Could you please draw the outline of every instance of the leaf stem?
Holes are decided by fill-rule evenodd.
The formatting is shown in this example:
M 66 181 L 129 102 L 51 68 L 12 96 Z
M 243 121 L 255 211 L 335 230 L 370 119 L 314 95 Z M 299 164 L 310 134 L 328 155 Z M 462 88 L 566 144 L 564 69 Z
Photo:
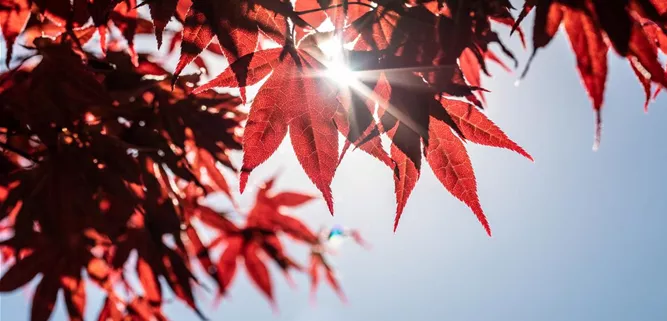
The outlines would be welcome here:
M 299 15 L 303 15 L 316 12 L 329 10 L 332 9 L 344 6 L 346 4 L 342 3 L 323 8 L 320 8 L 301 11 L 295 11 L 294 14 Z M 365 6 L 370 8 L 374 8 L 374 7 L 367 3 L 356 1 L 354 2 L 348 2 L 347 5 L 358 5 Z

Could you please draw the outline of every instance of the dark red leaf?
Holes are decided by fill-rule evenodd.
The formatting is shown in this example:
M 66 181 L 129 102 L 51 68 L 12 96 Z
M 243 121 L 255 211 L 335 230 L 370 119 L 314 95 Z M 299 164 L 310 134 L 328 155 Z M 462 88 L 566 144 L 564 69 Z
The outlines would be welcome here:
M 32 253 L 33 254 L 20 260 L 10 267 L 4 274 L 0 280 L 0 292 L 11 292 L 31 281 L 37 274 L 44 271 L 46 266 L 52 263 L 53 256 L 48 253 L 39 250 Z
M 148 1 L 148 4 L 155 29 L 155 34 L 157 42 L 158 50 L 161 46 L 164 29 L 171 18 L 174 15 L 179 1 L 177 0 L 161 0 L 159 1 Z
M 45 321 L 49 319 L 53 311 L 57 299 L 57 295 L 61 285 L 57 272 L 52 270 L 48 273 L 46 273 L 38 285 L 35 291 L 32 303 L 31 312 L 31 321 Z

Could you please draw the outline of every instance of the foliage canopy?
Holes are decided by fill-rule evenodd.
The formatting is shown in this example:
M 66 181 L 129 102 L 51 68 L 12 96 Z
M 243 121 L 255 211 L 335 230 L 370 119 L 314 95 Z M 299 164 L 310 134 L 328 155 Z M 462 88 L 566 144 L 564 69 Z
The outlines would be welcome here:
M 285 272 L 304 269 L 285 252 L 282 238 L 289 237 L 312 248 L 308 272 L 315 290 L 322 270 L 329 284 L 344 298 L 343 292 L 325 256 L 327 232 L 316 233 L 285 211 L 309 201 L 314 197 L 294 192 L 272 192 L 273 179 L 260 188 L 253 208 L 240 223 L 201 204 L 201 199 L 215 192 L 234 198 L 222 169 L 238 172 L 241 193 L 252 171 L 269 158 L 288 135 L 304 172 L 321 192 L 332 215 L 334 207 L 330 185 L 343 156 L 352 147 L 364 150 L 392 170 L 397 203 L 395 229 L 425 160 L 447 191 L 469 206 L 489 235 L 491 230 L 477 196 L 476 178 L 464 144 L 468 142 L 509 149 L 532 160 L 531 156 L 502 132 L 483 112 L 485 101 L 482 74 L 489 76 L 487 65 L 491 61 L 509 71 L 506 61 L 518 62 L 502 42 L 496 29 L 507 27 L 525 43 L 521 22 L 533 11 L 532 58 L 552 40 L 561 26 L 572 45 L 581 79 L 597 115 L 596 146 L 599 138 L 609 50 L 628 60 L 646 94 L 645 108 L 667 83 L 667 77 L 657 56 L 667 53 L 667 0 L 525 0 L 515 20 L 509 0 L 368 1 L 330 0 L 145 0 L 0 0 L 0 29 L 7 45 L 3 52 L 8 70 L 0 75 L 0 224 L 3 234 L 0 244 L 3 263 L 13 262 L 0 280 L 0 293 L 23 287 L 38 274 L 43 275 L 33 296 L 32 320 L 48 320 L 61 288 L 71 320 L 82 320 L 86 301 L 85 280 L 94 282 L 108 293 L 99 320 L 164 320 L 162 279 L 176 296 L 202 316 L 192 289 L 200 284 L 191 267 L 198 263 L 216 283 L 220 298 L 226 294 L 241 260 L 258 289 L 273 303 L 271 279 L 266 264 L 271 260 Z M 158 47 L 164 46 L 166 33 L 170 53 L 181 47 L 178 62 L 172 73 L 150 53 L 138 53 L 134 47 L 136 35 L 154 36 Z M 206 72 L 203 52 L 225 57 L 230 66 L 201 85 L 201 73 L 183 74 L 192 62 Z M 141 282 L 141 289 L 134 289 L 125 282 L 129 263 Z M 243 165 L 237 170 L 229 159 L 230 151 L 243 151 Z M 342 83 L 330 75 L 331 69 L 349 68 Z M 217 92 L 215 88 L 239 88 L 239 97 Z M 247 97 L 247 86 L 262 84 L 255 97 Z M 342 231 L 364 246 L 357 230 Z M 214 241 L 204 245 L 201 233 L 215 233 Z M 221 256 L 212 258 L 210 249 L 224 247 Z M 328 32 L 317 28 L 326 22 L 334 27 Z M 391 142 L 388 152 L 381 143 L 384 136 Z

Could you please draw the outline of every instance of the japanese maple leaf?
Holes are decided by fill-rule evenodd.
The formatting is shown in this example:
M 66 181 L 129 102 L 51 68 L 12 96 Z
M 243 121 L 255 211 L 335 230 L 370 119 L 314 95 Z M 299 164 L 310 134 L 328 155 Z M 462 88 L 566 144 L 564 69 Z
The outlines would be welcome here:
M 238 257 L 242 258 L 249 275 L 255 284 L 267 297 L 273 306 L 273 295 L 269 272 L 265 264 L 261 259 L 258 252 L 261 248 L 256 242 L 244 240 L 241 236 L 229 238 L 227 247 L 222 254 L 218 265 L 221 272 L 221 279 L 225 280 L 225 283 L 230 283 L 236 273 Z
M 256 197 L 255 204 L 249 213 L 246 220 L 247 227 L 261 228 L 277 232 L 281 232 L 286 234 L 295 240 L 311 244 L 317 243 L 317 236 L 304 224 L 299 220 L 283 212 L 284 209 L 296 207 L 300 206 L 314 199 L 314 197 L 310 195 L 294 192 L 285 191 L 275 194 L 270 190 L 273 185 L 274 179 L 271 179 L 260 187 Z
M 311 42 L 305 40 L 296 48 L 290 46 L 259 51 L 240 58 L 216 78 L 196 89 L 195 94 L 216 87 L 239 87 L 255 84 L 270 73 L 271 75 L 254 98 L 244 132 L 243 143 L 244 153 L 240 179 L 240 191 L 244 190 L 250 173 L 273 154 L 289 132 L 292 145 L 299 161 L 310 179 L 322 193 L 330 210 L 333 214 L 333 201 L 330 185 L 337 167 L 338 151 L 337 129 L 333 121 L 334 116 L 340 105 L 336 97 L 337 89 L 328 80 L 312 75 L 325 68 L 312 54 L 320 53 L 318 48 Z M 249 66 L 247 74 L 243 75 L 246 84 L 239 83 L 236 64 Z
M 490 236 L 491 230 L 478 200 L 474 172 L 462 141 L 467 140 L 479 144 L 510 149 L 532 160 L 531 156 L 504 134 L 499 128 L 474 106 L 461 101 L 442 98 L 440 103 L 428 103 L 430 111 L 403 113 L 406 120 L 400 119 L 394 130 L 387 132 L 393 141 L 391 149 L 393 159 L 397 162 L 398 174 L 395 178 L 395 185 L 398 205 L 395 223 L 396 228 L 406 202 L 419 177 L 421 159 L 418 148 L 420 136 L 424 146 L 424 154 L 433 171 L 445 188 L 453 195 L 469 206 Z M 408 126 L 408 120 L 417 125 Z M 428 133 L 424 132 L 422 128 L 428 128 Z M 389 117 L 389 124 L 393 117 Z
M 281 269 L 286 277 L 291 280 L 288 273 L 291 268 L 301 269 L 299 265 L 286 255 L 278 235 L 283 233 L 292 237 L 298 241 L 313 245 L 318 242 L 317 236 L 300 221 L 282 212 L 283 208 L 299 206 L 313 199 L 312 196 L 293 192 L 283 192 L 275 194 L 270 191 L 273 184 L 273 178 L 262 186 L 257 195 L 255 204 L 248 214 L 245 226 L 238 229 L 234 224 L 212 211 L 199 211 L 196 215 L 207 225 L 221 232 L 219 236 L 209 244 L 207 248 L 212 248 L 221 243 L 227 244 L 216 266 L 220 288 L 219 295 L 225 294 L 236 273 L 237 261 L 243 260 L 250 277 L 258 287 L 274 305 L 272 285 L 266 264 L 266 258 L 273 260 Z M 200 210 L 206 207 L 199 207 Z
M 237 232 L 228 233 L 219 241 L 215 241 L 209 245 L 210 247 L 221 242 L 225 242 L 226 246 L 221 255 L 217 264 L 218 280 L 220 286 L 219 291 L 219 295 L 224 295 L 236 274 L 238 261 L 242 260 L 251 279 L 254 283 L 264 294 L 275 309 L 275 303 L 273 295 L 273 289 L 269 272 L 265 262 L 266 257 L 272 259 L 283 271 L 289 281 L 288 269 L 293 268 L 300 269 L 300 266 L 287 256 L 277 236 L 271 231 L 259 228 L 250 227 L 246 227 Z

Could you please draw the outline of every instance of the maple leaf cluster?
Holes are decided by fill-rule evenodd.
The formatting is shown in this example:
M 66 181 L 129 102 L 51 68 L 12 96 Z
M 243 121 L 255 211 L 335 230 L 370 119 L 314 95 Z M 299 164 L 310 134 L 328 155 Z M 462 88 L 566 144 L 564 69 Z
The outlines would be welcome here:
M 573 47 L 582 79 L 597 112 L 596 147 L 599 142 L 601 129 L 600 112 L 607 73 L 607 51 L 611 46 L 622 56 L 628 58 L 646 92 L 648 104 L 652 83 L 661 88 L 667 84 L 665 73 L 658 59 L 658 50 L 664 49 L 667 0 L 630 0 L 608 1 L 584 0 L 536 0 L 526 1 L 517 21 L 511 14 L 512 5 L 506 0 L 467 1 L 457 0 L 429 1 L 323 1 L 296 0 L 295 11 L 280 12 L 291 25 L 275 17 L 263 29 L 279 44 L 278 48 L 265 49 L 258 46 L 254 37 L 232 35 L 230 48 L 258 47 L 247 55 L 225 54 L 232 64 L 219 75 L 194 91 L 200 93 L 218 87 L 240 88 L 242 95 L 245 87 L 265 81 L 253 101 L 243 140 L 244 156 L 241 177 L 241 192 L 250 173 L 273 154 L 288 133 L 298 159 L 307 175 L 321 191 L 333 214 L 333 197 L 330 187 L 335 171 L 345 152 L 352 145 L 370 154 L 393 169 L 397 204 L 395 230 L 411 192 L 419 178 L 423 158 L 427 161 L 444 187 L 470 207 L 490 236 L 491 230 L 478 200 L 474 173 L 463 141 L 510 149 L 530 159 L 530 155 L 510 139 L 482 113 L 485 89 L 481 85 L 481 73 L 488 73 L 486 61 L 492 61 L 507 69 L 501 59 L 488 47 L 496 43 L 505 55 L 514 59 L 495 31 L 497 24 L 510 26 L 524 39 L 519 24 L 532 9 L 536 11 L 533 32 L 533 58 L 538 48 L 545 47 L 563 22 Z M 352 73 L 342 85 L 326 77 L 327 70 L 341 67 L 330 63 L 332 54 L 320 44 L 331 41 L 341 44 L 340 54 Z M 184 36 L 192 35 L 191 43 L 197 43 L 202 24 L 185 25 Z M 320 32 L 312 29 L 323 24 L 326 19 L 334 25 L 334 31 Z M 338 153 L 337 132 L 346 137 L 342 154 Z M 389 154 L 383 149 L 381 136 L 392 140 Z M 286 28 L 285 37 L 276 39 L 275 32 Z M 189 61 L 188 55 L 182 55 L 179 66 Z
M 267 266 L 271 260 L 287 273 L 291 269 L 303 270 L 284 250 L 282 238 L 288 236 L 313 249 L 312 276 L 324 267 L 337 291 L 340 287 L 322 255 L 323 240 L 299 220 L 285 213 L 283 209 L 302 205 L 314 198 L 290 191 L 272 195 L 270 182 L 261 190 L 245 222 L 235 222 L 226 215 L 200 204 L 201 199 L 213 193 L 232 194 L 221 168 L 234 169 L 229 159 L 229 151 L 241 149 L 239 130 L 247 115 L 239 110 L 240 98 L 212 92 L 193 95 L 191 90 L 199 80 L 200 74 L 184 75 L 177 79 L 146 55 L 122 51 L 119 44 L 111 43 L 103 61 L 79 49 L 86 35 L 63 33 L 55 39 L 40 37 L 34 39 L 34 57 L 39 57 L 38 63 L 27 63 L 0 75 L 0 224 L 4 233 L 0 239 L 1 260 L 8 268 L 0 280 L 0 292 L 9 292 L 25 286 L 39 274 L 41 278 L 35 290 L 31 311 L 31 320 L 47 320 L 52 313 L 58 294 L 62 289 L 70 320 L 82 320 L 86 304 L 85 281 L 89 280 L 108 293 L 99 320 L 167 320 L 161 309 L 164 302 L 162 279 L 176 297 L 200 314 L 194 292 L 200 282 L 193 272 L 193 261 L 197 262 L 217 286 L 219 296 L 226 294 L 235 274 L 237 262 L 243 262 L 255 284 L 273 302 L 271 281 Z M 127 271 L 135 271 L 141 285 L 141 292 L 129 285 Z M 210 248 L 224 248 L 223 254 L 216 259 L 209 254 Z M 217 236 L 210 244 L 205 244 L 201 233 Z
M 487 72 L 486 61 L 491 60 L 506 66 L 488 46 L 493 43 L 499 44 L 505 54 L 514 59 L 491 28 L 493 21 L 510 26 L 514 24 L 509 3 L 480 1 L 434 3 L 411 6 L 395 1 L 372 5 L 368 2 L 319 3 L 302 0 L 295 3 L 298 19 L 293 28 L 276 41 L 279 47 L 257 50 L 235 59 L 223 73 L 193 91 L 200 94 L 216 87 L 244 88 L 265 81 L 252 101 L 243 139 L 244 156 L 241 171 L 241 191 L 251 172 L 272 155 L 288 134 L 297 157 L 307 175 L 320 190 L 333 214 L 333 199 L 330 185 L 344 153 L 352 145 L 370 154 L 391 168 L 394 174 L 397 208 L 394 229 L 397 225 L 410 194 L 419 177 L 423 158 L 427 161 L 442 184 L 455 196 L 470 206 L 488 233 L 492 233 L 478 199 L 474 172 L 463 141 L 511 149 L 531 159 L 530 155 L 510 139 L 480 110 L 484 98 L 480 82 L 482 72 Z M 322 74 L 330 67 L 328 58 L 332 53 L 322 49 L 322 43 L 336 41 L 351 47 L 340 52 L 354 75 L 343 87 Z M 329 18 L 337 29 L 329 32 L 315 32 L 308 29 L 321 24 Z M 240 47 L 254 46 L 256 41 L 240 36 L 235 42 Z M 390 153 L 383 148 L 381 137 L 388 137 L 391 141 Z M 339 155 L 338 134 L 345 136 L 346 141 Z M 274 17 L 270 26 L 286 25 Z M 185 24 L 184 42 L 191 29 Z M 285 28 L 273 28 L 267 32 L 272 34 Z M 295 12 L 282 17 L 289 20 Z M 297 41 L 293 40 L 301 34 L 305 36 Z
M 627 59 L 644 90 L 646 97 L 644 108 L 646 112 L 652 96 L 651 92 L 653 84 L 657 86 L 653 98 L 667 85 L 667 75 L 658 58 L 658 52 L 667 53 L 667 0 L 621 0 L 615 1 L 593 0 L 526 0 L 514 28 L 532 11 L 535 11 L 535 21 L 533 29 L 533 60 L 538 49 L 546 47 L 562 25 L 566 33 L 576 56 L 577 68 L 584 86 L 589 95 L 596 113 L 595 149 L 599 145 L 601 132 L 601 114 L 608 71 L 608 53 L 611 48 L 619 55 Z

